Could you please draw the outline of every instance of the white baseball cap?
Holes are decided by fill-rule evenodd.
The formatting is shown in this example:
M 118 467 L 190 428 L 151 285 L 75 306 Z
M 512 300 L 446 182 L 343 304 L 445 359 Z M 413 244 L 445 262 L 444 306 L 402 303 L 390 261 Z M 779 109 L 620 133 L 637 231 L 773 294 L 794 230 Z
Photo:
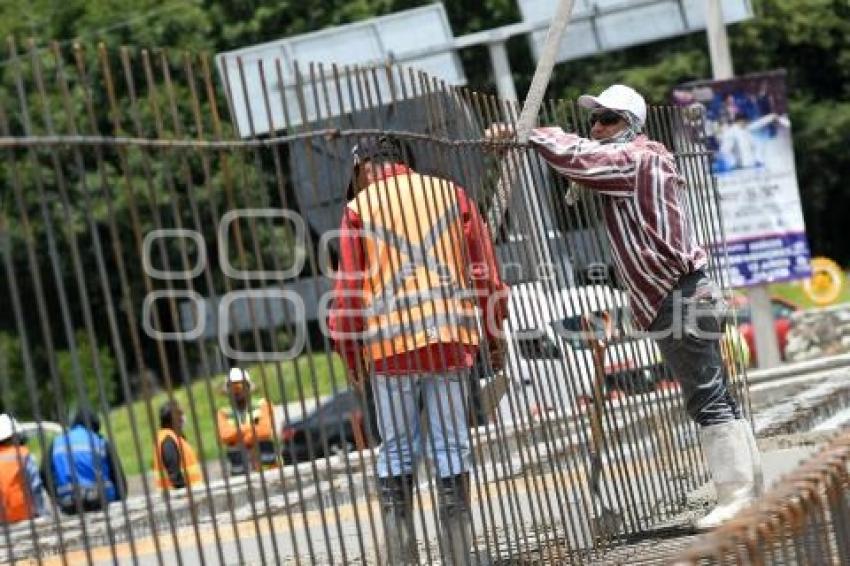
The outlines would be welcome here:
M 0 441 L 4 441 L 10 438 L 21 430 L 20 424 L 13 418 L 4 413 L 0 415 Z
M 644 98 L 636 91 L 630 87 L 623 85 L 615 84 L 602 91 L 598 96 L 594 96 L 586 94 L 579 97 L 578 103 L 581 107 L 591 109 L 600 108 L 604 108 L 616 111 L 627 111 L 632 113 L 638 118 L 639 126 L 643 126 L 646 120 L 646 104 Z
M 233 383 L 246 383 L 250 387 L 254 386 L 253 385 L 249 374 L 246 370 L 236 367 L 230 369 L 227 380 L 226 385 Z

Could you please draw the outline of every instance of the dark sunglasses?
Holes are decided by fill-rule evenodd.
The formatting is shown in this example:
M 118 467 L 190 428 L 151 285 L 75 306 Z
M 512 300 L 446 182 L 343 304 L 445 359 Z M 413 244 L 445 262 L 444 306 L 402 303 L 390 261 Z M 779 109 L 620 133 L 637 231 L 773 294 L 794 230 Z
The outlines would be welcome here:
M 593 127 L 596 122 L 600 123 L 604 126 L 614 125 L 623 119 L 620 115 L 612 111 L 605 111 L 603 112 L 595 113 L 590 116 L 590 127 Z

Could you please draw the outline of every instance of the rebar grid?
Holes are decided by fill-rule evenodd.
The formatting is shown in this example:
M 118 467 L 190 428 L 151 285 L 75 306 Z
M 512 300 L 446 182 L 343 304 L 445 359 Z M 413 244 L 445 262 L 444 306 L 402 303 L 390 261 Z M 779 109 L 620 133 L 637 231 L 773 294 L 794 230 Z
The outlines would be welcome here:
M 629 312 L 610 273 L 610 247 L 600 225 L 601 200 L 588 192 L 572 207 L 564 202 L 568 182 L 552 173 L 526 145 L 482 140 L 486 125 L 516 120 L 516 104 L 451 86 L 420 72 L 400 67 L 352 68 L 314 64 L 284 70 L 279 62 L 238 62 L 239 76 L 214 80 L 207 56 L 155 50 L 28 46 L 24 52 L 10 39 L 0 90 L 2 292 L 10 299 L 0 312 L 0 331 L 12 337 L 16 348 L 0 350 L 0 399 L 5 410 L 33 421 L 65 421 L 72 408 L 88 405 L 102 414 L 105 437 L 133 462 L 130 498 L 98 512 L 64 516 L 52 499 L 50 516 L 2 526 L 0 560 L 191 563 L 379 563 L 383 524 L 377 505 L 374 431 L 367 425 L 360 438 L 340 438 L 337 428 L 356 429 L 358 416 L 340 425 L 333 414 L 315 413 L 320 433 L 306 436 L 299 456 L 283 437 L 283 430 L 319 404 L 346 393 L 345 372 L 322 325 L 321 299 L 330 289 L 338 252 L 327 235 L 337 228 L 348 199 L 351 146 L 389 134 L 415 159 L 413 169 L 436 180 L 422 216 L 448 204 L 447 190 L 463 186 L 496 245 L 503 277 L 515 291 L 532 289 L 537 301 L 515 312 L 512 328 L 539 331 L 514 349 L 507 363 L 508 390 L 495 417 L 475 416 L 475 391 L 498 375 L 484 362 L 463 385 L 463 410 L 436 415 L 442 426 L 461 417 L 470 419 L 473 555 L 477 561 L 583 563 L 680 512 L 688 493 L 707 480 L 694 428 L 684 411 L 674 383 L 649 342 L 624 333 L 610 348 L 613 361 L 601 387 L 605 400 L 583 386 L 595 372 L 589 352 L 547 334 L 546 312 L 579 315 L 598 309 Z M 231 477 L 225 448 L 217 440 L 216 410 L 227 401 L 214 397 L 229 364 L 249 366 L 258 387 L 278 408 L 272 435 L 284 465 Z M 698 135 L 701 118 L 671 107 L 650 108 L 648 133 L 669 147 L 688 186 L 686 199 L 698 242 L 712 250 L 709 271 L 725 289 L 723 238 L 709 156 Z M 183 403 L 187 435 L 198 453 L 204 482 L 190 489 L 159 492 L 149 471 L 160 406 L 165 400 Z M 433 563 L 447 559 L 438 535 L 440 495 L 432 466 L 421 464 L 414 496 L 420 562 Z M 254 132 L 253 105 L 245 109 L 251 135 L 237 139 L 229 88 L 241 83 L 244 99 L 260 100 L 272 132 Z M 550 101 L 539 118 L 587 135 L 586 116 L 572 101 Z M 590 492 L 591 402 L 602 409 L 601 494 Z M 593 525 L 601 500 L 623 513 L 623 525 L 614 532 L 599 532 Z M 745 374 L 736 355 L 727 355 L 727 373 L 737 398 L 748 407 Z M 51 442 L 41 427 L 32 448 L 45 454 Z M 397 224 L 395 232 L 411 239 L 418 227 Z M 421 449 L 435 459 L 437 448 L 427 434 Z M 502 194 L 509 195 L 507 210 L 491 211 Z M 285 85 L 296 89 L 295 102 L 278 94 Z M 450 255 L 455 252 L 441 239 L 433 247 Z M 375 407 L 360 399 L 367 423 Z M 412 417 L 393 408 L 394 423 Z

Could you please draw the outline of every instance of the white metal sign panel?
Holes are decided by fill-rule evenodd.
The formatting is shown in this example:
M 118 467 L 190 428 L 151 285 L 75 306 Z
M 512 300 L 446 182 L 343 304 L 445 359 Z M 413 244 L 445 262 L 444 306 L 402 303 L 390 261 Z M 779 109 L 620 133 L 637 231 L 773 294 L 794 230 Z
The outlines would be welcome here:
M 567 30 L 558 57 L 559 62 L 568 61 L 595 54 L 647 43 L 705 29 L 705 0 L 576 0 L 571 22 Z M 550 0 L 518 0 L 524 21 L 534 23 L 548 21 L 553 17 L 557 3 Z M 727 24 L 738 22 L 752 17 L 753 13 L 749 0 L 724 0 L 722 4 L 724 17 Z M 540 54 L 546 34 L 546 28 L 532 34 L 532 46 L 536 56 Z
M 219 54 L 215 59 L 226 90 L 234 123 L 241 138 L 259 135 L 352 111 L 347 91 L 340 95 L 324 83 L 318 66 L 310 67 L 311 63 L 322 64 L 326 76 L 332 72 L 332 65 L 369 67 L 382 65 L 393 60 L 404 60 L 405 65 L 438 77 L 453 86 L 467 83 L 459 59 L 453 51 L 408 58 L 407 54 L 427 52 L 428 48 L 443 49 L 454 40 L 444 7 L 440 2 L 419 8 Z M 390 83 L 383 69 L 378 69 L 379 92 L 371 92 L 356 101 L 357 108 L 370 107 L 391 99 Z M 296 82 L 296 61 L 302 77 L 301 89 Z M 358 94 L 358 85 L 352 84 L 352 91 Z

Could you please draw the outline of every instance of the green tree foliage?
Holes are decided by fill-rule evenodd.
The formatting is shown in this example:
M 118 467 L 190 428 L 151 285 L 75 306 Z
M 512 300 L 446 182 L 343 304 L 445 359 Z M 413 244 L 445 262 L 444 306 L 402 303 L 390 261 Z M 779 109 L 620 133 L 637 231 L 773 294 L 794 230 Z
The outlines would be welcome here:
M 52 358 L 43 348 L 36 348 L 31 353 L 32 367 L 29 373 L 23 359 L 21 338 L 7 333 L 0 333 L 0 410 L 13 413 L 20 420 L 42 419 L 63 422 L 84 402 L 96 410 L 111 406 L 116 398 L 117 368 L 115 359 L 106 345 L 100 344 L 94 349 L 85 331 L 79 330 L 74 333 L 74 346 L 57 350 Z
M 21 341 L 16 335 L 0 332 L 0 392 L 2 392 L 0 403 L 4 412 L 13 411 L 18 417 L 18 411 L 22 411 L 22 407 L 29 407 L 31 396 L 27 390 L 24 369 L 24 361 L 21 355 Z M 26 413 L 30 412 L 27 408 Z
M 212 23 L 208 8 L 201 0 L 68 0 L 60 2 L 53 0 L 32 0 L 25 2 L 0 2 L 0 36 L 5 37 L 11 35 L 21 38 L 34 37 L 46 40 L 50 39 L 69 40 L 77 39 L 87 42 L 103 41 L 110 45 L 164 46 L 191 49 L 207 49 L 214 46 L 211 33 Z
M 294 0 L 283 0 L 275 2 L 266 2 L 262 0 L 230 1 L 210 0 L 206 3 L 214 23 L 217 49 L 227 49 L 298 34 L 404 10 L 433 3 L 427 0 L 329 0 L 311 3 Z M 451 23 L 456 34 L 462 34 L 512 22 L 518 18 L 518 11 L 513 0 L 484 0 L 480 2 L 444 2 Z
M 108 347 L 101 344 L 94 348 L 85 331 L 76 331 L 75 336 L 75 349 L 64 349 L 57 352 L 56 357 L 57 372 L 60 377 L 60 391 L 56 391 L 54 386 L 47 389 L 56 397 L 61 396 L 63 404 L 70 410 L 76 409 L 83 403 L 82 398 L 96 409 L 104 406 L 109 407 L 114 401 L 117 388 L 116 363 Z M 47 405 L 51 405 L 49 398 Z M 55 401 L 52 405 L 58 405 Z

